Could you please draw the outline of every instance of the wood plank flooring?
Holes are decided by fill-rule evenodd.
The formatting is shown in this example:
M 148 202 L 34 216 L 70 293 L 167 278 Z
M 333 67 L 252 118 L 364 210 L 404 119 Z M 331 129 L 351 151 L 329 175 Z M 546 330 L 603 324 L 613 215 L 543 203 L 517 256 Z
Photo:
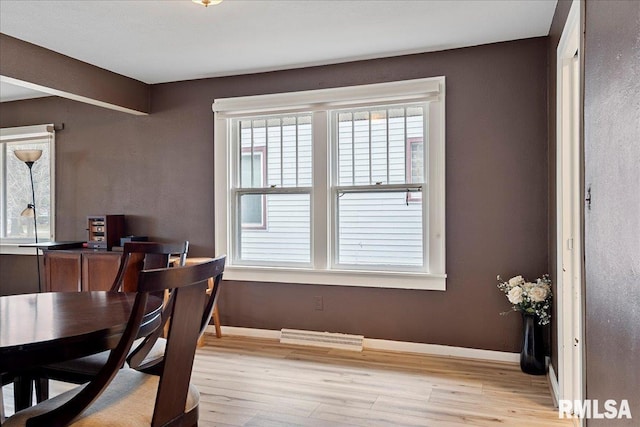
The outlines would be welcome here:
M 573 426 L 572 420 L 560 420 L 553 406 L 546 378 L 523 374 L 517 365 L 472 360 L 366 350 L 361 353 L 281 344 L 276 341 L 251 338 L 206 336 L 205 345 L 197 350 L 192 380 L 200 392 L 200 426 L 430 426 L 438 427 L 483 426 L 546 427 Z M 5 386 L 5 409 L 12 414 L 11 389 Z M 54 382 L 51 394 L 62 392 L 68 385 Z

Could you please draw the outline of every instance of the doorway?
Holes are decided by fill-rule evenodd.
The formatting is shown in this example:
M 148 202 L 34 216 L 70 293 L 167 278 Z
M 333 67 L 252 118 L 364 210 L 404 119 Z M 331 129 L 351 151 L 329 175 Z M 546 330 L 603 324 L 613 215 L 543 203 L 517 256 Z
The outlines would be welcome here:
M 582 180 L 581 119 L 581 100 L 580 95 L 582 85 L 580 39 L 580 0 L 573 0 L 571 7 L 557 50 L 557 181 L 556 185 L 557 199 L 557 258 L 556 299 L 558 318 L 558 398 L 562 400 L 580 401 L 584 400 L 584 319 L 582 277 L 584 253 L 583 248 Z

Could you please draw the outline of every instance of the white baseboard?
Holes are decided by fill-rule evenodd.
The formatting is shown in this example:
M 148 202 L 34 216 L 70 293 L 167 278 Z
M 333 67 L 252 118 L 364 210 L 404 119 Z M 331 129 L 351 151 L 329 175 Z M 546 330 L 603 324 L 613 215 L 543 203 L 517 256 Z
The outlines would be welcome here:
M 370 339 L 365 338 L 364 343 L 364 348 L 380 350 L 422 354 L 430 355 L 462 358 L 514 363 L 519 363 L 520 354 L 489 350 L 459 347 L 443 345 L 394 341 L 390 340 Z
M 551 363 L 548 363 L 548 370 L 547 377 L 549 384 L 551 392 L 553 403 L 555 408 L 558 408 L 559 394 L 559 385 L 556 373 L 555 372 Z
M 363 345 L 364 349 L 371 349 L 430 355 L 462 358 L 484 360 L 511 363 L 519 363 L 520 353 L 514 353 L 497 351 L 430 344 L 364 338 Z M 229 335 L 280 340 L 280 331 L 226 326 L 222 326 L 221 331 L 223 335 Z M 208 325 L 206 332 L 211 333 L 215 333 L 214 325 Z

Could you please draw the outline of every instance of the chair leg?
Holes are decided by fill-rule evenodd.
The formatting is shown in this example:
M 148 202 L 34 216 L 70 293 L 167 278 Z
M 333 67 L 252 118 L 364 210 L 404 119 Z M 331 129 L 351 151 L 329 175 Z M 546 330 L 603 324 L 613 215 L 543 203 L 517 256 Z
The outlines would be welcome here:
M 33 383 L 31 378 L 27 376 L 23 377 L 19 376 L 14 378 L 13 387 L 14 385 L 14 411 L 17 412 L 20 410 L 28 408 L 32 405 L 33 387 Z
M 34 378 L 35 385 L 36 397 L 37 403 L 40 403 L 45 400 L 49 399 L 49 380 L 46 378 Z
M 217 339 L 218 338 L 222 338 L 220 322 L 217 306 L 217 303 L 212 313 L 212 318 L 214 322 L 215 331 Z M 197 343 L 197 347 L 201 347 L 204 346 L 205 341 L 204 340 L 204 335 L 199 338 Z
M 214 322 L 215 329 L 217 338 L 221 338 L 222 334 L 221 333 L 221 329 L 219 315 L 217 305 L 216 303 L 212 315 Z
M 4 404 L 3 392 L 2 388 L 2 384 L 0 382 L 0 424 L 2 424 L 3 423 L 5 419 Z

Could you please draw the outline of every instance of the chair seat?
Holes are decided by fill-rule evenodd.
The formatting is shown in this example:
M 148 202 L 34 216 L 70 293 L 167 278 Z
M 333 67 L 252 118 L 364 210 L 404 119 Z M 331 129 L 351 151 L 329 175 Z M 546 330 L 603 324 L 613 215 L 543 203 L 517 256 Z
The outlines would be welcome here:
M 45 376 L 49 378 L 56 379 L 62 375 L 66 378 L 77 375 L 79 382 L 86 382 L 96 375 L 99 371 L 107 362 L 110 351 L 105 351 L 99 353 L 80 358 L 49 365 L 46 365 Z M 166 338 L 159 338 L 149 352 L 143 362 L 145 364 L 163 357 L 166 346 Z M 144 338 L 138 338 L 132 346 L 132 350 L 136 348 L 143 342 Z
M 115 425 L 132 426 L 143 425 L 147 426 L 151 424 L 159 381 L 160 377 L 142 373 L 129 368 L 125 368 L 120 370 L 107 389 L 99 396 L 97 400 L 70 425 L 78 427 Z M 7 419 L 3 426 L 8 427 L 24 426 L 28 419 L 56 408 L 77 394 L 85 386 L 79 386 L 53 398 L 19 412 Z M 190 383 L 185 409 L 186 414 L 196 409 L 199 403 L 199 391 Z
M 161 337 L 162 338 L 158 338 L 154 345 L 149 352 L 141 364 L 142 365 L 146 365 L 146 364 L 156 360 L 162 359 L 164 355 L 166 347 L 166 339 Z
M 106 351 L 76 359 L 48 365 L 45 368 L 53 379 L 57 376 L 53 373 L 58 373 L 62 372 L 66 373 L 86 375 L 91 376 L 95 376 L 106 363 L 110 352 L 109 351 Z

